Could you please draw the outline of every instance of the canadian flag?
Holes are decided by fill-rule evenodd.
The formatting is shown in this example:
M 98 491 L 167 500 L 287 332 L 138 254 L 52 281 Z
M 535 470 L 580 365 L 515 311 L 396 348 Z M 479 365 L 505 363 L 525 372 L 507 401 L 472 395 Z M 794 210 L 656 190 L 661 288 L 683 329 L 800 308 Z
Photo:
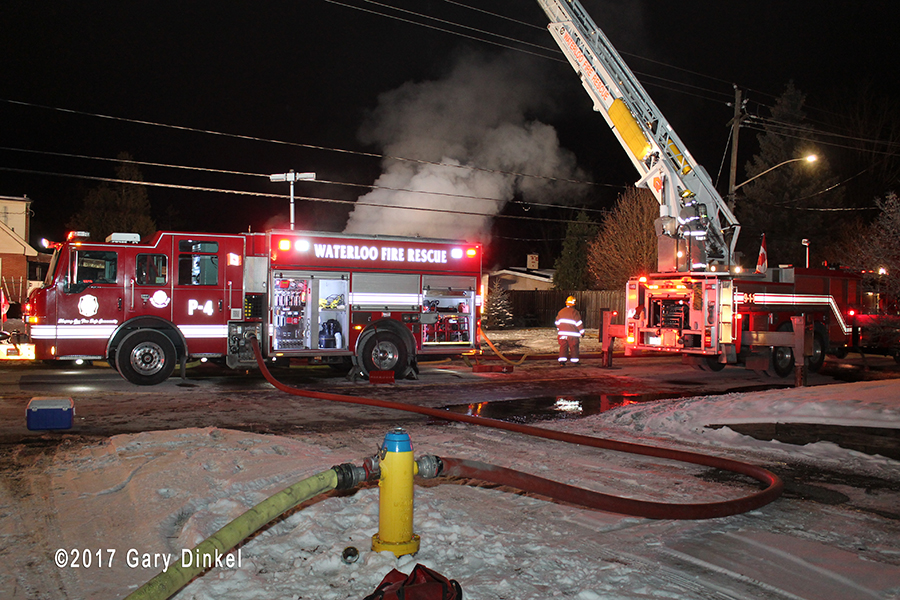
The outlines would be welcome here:
M 7 313 L 9 309 L 10 305 L 6 298 L 6 297 L 2 290 L 0 290 L 0 313 L 2 313 L 2 316 L 0 316 L 0 321 L 5 322 L 7 321 Z
M 765 238 L 765 234 L 763 234 L 762 237 L 756 270 L 755 273 L 765 274 L 767 270 L 767 256 Z

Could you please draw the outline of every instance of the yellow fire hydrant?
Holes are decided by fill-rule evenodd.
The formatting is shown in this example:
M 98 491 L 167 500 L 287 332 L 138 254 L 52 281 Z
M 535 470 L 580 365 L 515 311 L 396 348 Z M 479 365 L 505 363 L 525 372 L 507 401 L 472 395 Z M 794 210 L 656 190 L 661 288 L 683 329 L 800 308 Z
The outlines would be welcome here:
M 413 533 L 413 479 L 418 470 L 413 454 L 412 444 L 408 434 L 403 428 L 396 428 L 386 434 L 380 453 L 379 508 L 379 530 L 372 538 L 372 549 L 377 552 L 389 550 L 397 557 L 417 553 L 420 543 L 420 537 Z

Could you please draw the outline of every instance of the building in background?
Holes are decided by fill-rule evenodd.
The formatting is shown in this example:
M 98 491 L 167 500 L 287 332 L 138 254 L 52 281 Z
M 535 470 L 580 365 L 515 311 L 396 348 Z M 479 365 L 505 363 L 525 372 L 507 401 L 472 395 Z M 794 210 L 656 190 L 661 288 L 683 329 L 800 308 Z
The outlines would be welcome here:
M 29 243 L 31 210 L 31 199 L 25 197 L 0 196 L 0 284 L 6 298 L 11 304 L 9 318 L 17 318 L 20 312 L 19 306 L 25 302 L 31 289 L 40 284 L 46 274 L 46 270 L 51 255 L 39 252 Z

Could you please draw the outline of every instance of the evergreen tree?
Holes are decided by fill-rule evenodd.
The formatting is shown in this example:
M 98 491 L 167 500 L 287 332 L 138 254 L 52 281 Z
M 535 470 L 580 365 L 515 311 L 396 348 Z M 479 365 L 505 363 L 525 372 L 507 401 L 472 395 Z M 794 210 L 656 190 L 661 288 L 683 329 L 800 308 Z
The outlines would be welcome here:
M 740 189 L 735 202 L 737 216 L 742 226 L 739 248 L 750 263 L 758 254 L 760 236 L 765 233 L 769 264 L 789 263 L 804 266 L 806 250 L 800 241 L 809 238 L 811 253 L 810 267 L 821 264 L 825 252 L 844 223 L 845 216 L 825 210 L 842 204 L 843 193 L 831 171 L 826 156 L 816 150 L 815 144 L 809 140 L 814 135 L 805 123 L 805 96 L 790 83 L 772 108 L 770 117 L 762 119 L 763 132 L 758 135 L 760 150 L 745 167 L 749 179 L 759 176 Z M 780 165 L 813 154 L 818 157 L 813 164 L 800 160 Z
M 555 271 L 553 278 L 553 285 L 555 289 L 564 290 L 584 290 L 588 288 L 589 278 L 587 267 L 588 246 L 597 234 L 598 226 L 582 211 L 577 216 L 575 222 L 569 223 L 561 254 L 554 265 Z
M 654 224 L 659 215 L 659 205 L 650 190 L 630 188 L 621 194 L 614 209 L 605 218 L 598 234 L 587 249 L 588 268 L 593 288 L 607 290 L 622 290 L 630 277 L 656 271 L 657 265 L 658 244 Z
M 88 192 L 81 210 L 69 220 L 68 227 L 74 230 L 90 231 L 92 240 L 103 241 L 112 232 L 127 232 L 140 234 L 142 238 L 148 237 L 156 231 L 156 225 L 150 215 L 150 203 L 146 187 L 139 184 L 105 182 Z M 143 182 L 142 174 L 128 153 L 120 153 L 117 158 L 121 161 L 116 170 L 116 178 L 123 181 Z
M 878 293 L 882 302 L 882 309 L 891 314 L 900 315 L 900 198 L 894 193 L 890 193 L 883 199 L 876 199 L 876 203 L 881 212 L 865 233 L 858 238 L 852 262 L 854 267 L 868 275 L 867 280 L 870 289 Z
M 499 281 L 495 280 L 490 286 L 482 315 L 482 326 L 486 329 L 500 329 L 511 328 L 514 324 L 514 320 L 509 299 L 505 291 L 500 285 Z

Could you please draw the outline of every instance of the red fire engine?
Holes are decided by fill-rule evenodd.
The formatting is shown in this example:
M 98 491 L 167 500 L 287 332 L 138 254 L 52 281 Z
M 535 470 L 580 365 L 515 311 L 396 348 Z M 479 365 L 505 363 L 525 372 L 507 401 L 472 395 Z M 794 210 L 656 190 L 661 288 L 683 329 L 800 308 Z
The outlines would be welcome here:
M 114 234 L 104 243 L 90 243 L 82 233 L 56 246 L 46 281 L 29 298 L 26 317 L 37 360 L 105 360 L 127 380 L 140 385 L 158 384 L 171 375 L 177 363 L 200 358 L 220 360 L 233 369 L 256 365 L 248 340 L 255 335 L 269 360 L 303 357 L 319 362 L 354 365 L 365 375 L 372 371 L 394 371 L 398 378 L 416 373 L 418 355 L 458 354 L 477 348 L 481 245 L 443 240 L 286 231 L 234 235 L 160 232 L 143 244 L 135 234 Z

